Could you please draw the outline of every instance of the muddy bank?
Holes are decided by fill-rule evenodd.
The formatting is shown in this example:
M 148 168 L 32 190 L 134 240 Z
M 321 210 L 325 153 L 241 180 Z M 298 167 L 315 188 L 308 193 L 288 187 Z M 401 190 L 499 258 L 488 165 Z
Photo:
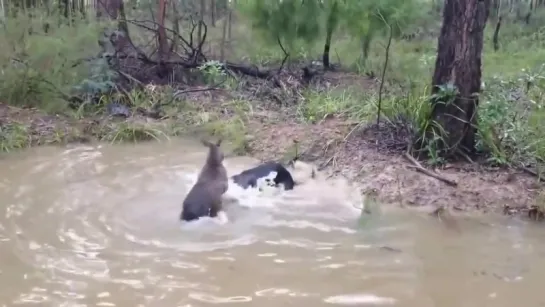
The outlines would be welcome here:
M 433 170 L 442 177 L 454 182 L 457 186 L 452 186 L 415 170 L 412 163 L 400 154 L 386 153 L 378 149 L 374 139 L 365 138 L 360 131 L 354 131 L 355 124 L 334 117 L 313 125 L 302 125 L 295 122 L 277 121 L 273 113 L 269 119 L 254 124 L 253 129 L 257 135 L 252 143 L 253 154 L 262 159 L 270 159 L 280 156 L 287 151 L 293 151 L 293 140 L 297 139 L 305 159 L 313 161 L 332 175 L 340 175 L 359 181 L 364 191 L 377 190 L 379 199 L 383 202 L 399 206 L 416 207 L 426 210 L 443 206 L 460 211 L 477 210 L 483 212 L 504 212 L 506 206 L 514 211 L 526 213 L 527 208 L 533 206 L 540 187 L 535 178 L 517 170 L 494 168 L 468 163 L 449 164 L 439 169 Z
M 461 211 L 503 212 L 507 207 L 524 212 L 534 204 L 540 189 L 536 179 L 516 170 L 487 168 L 479 165 L 463 164 L 451 164 L 435 170 L 441 176 L 455 182 L 457 186 L 452 186 L 415 170 L 410 162 L 399 154 L 386 153 L 377 149 L 376 140 L 363 134 L 355 123 L 335 117 L 330 117 L 314 124 L 302 123 L 292 116 L 294 110 L 285 109 L 256 111 L 247 119 L 245 135 L 234 135 L 227 141 L 234 143 L 244 141 L 244 153 L 262 160 L 278 159 L 295 154 L 295 147 L 304 159 L 315 163 L 329 175 L 341 175 L 359 182 L 365 192 L 377 189 L 379 201 L 398 206 L 413 207 L 429 210 L 442 206 Z M 2 145 L 6 151 L 13 150 L 35 145 L 104 141 L 112 142 L 152 140 L 161 136 L 174 137 L 180 135 L 189 135 L 197 130 L 184 129 L 180 122 L 175 130 L 176 120 L 152 120 L 145 118 L 118 119 L 106 116 L 93 118 L 77 119 L 67 116 L 52 116 L 35 109 L 23 109 L 0 105 L 0 126 L 2 130 Z M 229 112 L 225 112 L 225 118 L 218 118 L 218 122 L 230 121 Z

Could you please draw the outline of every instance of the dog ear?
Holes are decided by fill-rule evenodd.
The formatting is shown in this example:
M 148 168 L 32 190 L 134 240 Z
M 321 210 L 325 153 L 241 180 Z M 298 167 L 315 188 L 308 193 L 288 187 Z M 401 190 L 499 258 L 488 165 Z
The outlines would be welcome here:
M 287 163 L 288 166 L 293 167 L 294 167 L 295 163 L 299 158 L 300 157 L 295 156 L 294 158 L 290 159 Z

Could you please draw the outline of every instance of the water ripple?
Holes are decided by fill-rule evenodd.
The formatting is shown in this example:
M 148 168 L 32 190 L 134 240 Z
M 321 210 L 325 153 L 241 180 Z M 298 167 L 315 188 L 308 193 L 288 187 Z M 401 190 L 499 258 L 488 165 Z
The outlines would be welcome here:
M 370 223 L 358 224 L 359 212 L 352 207 L 348 190 L 332 183 L 295 191 L 282 192 L 271 198 L 254 190 L 244 191 L 231 184 L 228 194 L 237 198 L 240 204 L 228 207 L 229 223 L 219 223 L 213 219 L 203 219 L 197 223 L 183 224 L 178 221 L 182 201 L 187 190 L 196 179 L 204 154 L 202 147 L 185 144 L 181 145 L 82 146 L 66 149 L 46 149 L 24 157 L 13 157 L 0 162 L 7 175 L 0 180 L 0 193 L 3 203 L 0 219 L 0 278 L 7 286 L 0 293 L 7 305 L 103 306 L 193 306 L 197 304 L 314 305 L 389 305 L 413 299 L 419 303 L 410 306 L 429 306 L 427 293 L 419 288 L 427 281 L 430 263 L 446 270 L 453 279 L 467 270 L 463 263 L 449 271 L 452 264 L 444 265 L 445 252 L 435 224 L 420 226 L 408 217 L 378 218 Z M 504 245 L 506 234 L 496 229 L 485 232 L 488 244 L 503 247 L 502 252 L 492 253 L 490 249 L 467 249 L 462 243 L 449 248 L 458 258 L 495 259 L 512 253 L 514 260 L 504 261 L 487 276 L 503 276 L 495 282 L 529 285 L 533 271 L 528 268 L 532 255 L 545 253 L 538 241 L 543 236 L 537 236 L 533 244 L 524 241 L 524 234 L 510 229 L 508 249 Z M 231 173 L 256 162 L 233 158 L 226 163 Z M 415 292 L 426 294 L 415 300 Z M 486 288 L 488 294 L 499 290 Z

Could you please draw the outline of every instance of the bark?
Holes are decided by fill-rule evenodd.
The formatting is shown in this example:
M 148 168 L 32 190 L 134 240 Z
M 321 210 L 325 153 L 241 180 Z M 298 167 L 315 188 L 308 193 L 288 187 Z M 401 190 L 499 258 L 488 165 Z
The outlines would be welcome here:
M 169 49 L 165 25 L 167 0 L 159 0 L 158 3 L 157 19 L 158 27 L 157 39 L 158 55 L 161 62 L 167 60 Z
M 226 39 L 228 23 L 228 19 L 224 17 L 222 31 L 221 46 L 220 61 L 223 62 L 225 61 L 225 57 Z
M 98 40 L 105 52 L 106 50 L 113 51 L 118 54 L 124 54 L 128 56 L 135 56 L 142 53 L 133 44 L 129 34 L 125 13 L 123 0 L 96 0 L 95 5 L 96 15 L 97 19 L 103 19 L 118 20 L 118 25 L 117 27 L 120 35 L 113 33 L 108 29 L 104 31 L 103 36 L 109 38 L 106 42 Z
M 501 26 L 502 18 L 501 15 L 498 19 L 494 33 L 493 38 L 493 42 L 494 50 L 497 51 L 499 50 L 499 33 Z
M 232 13 L 233 9 L 229 6 L 228 13 L 228 18 L 227 16 L 228 22 L 228 36 L 227 34 L 229 41 L 232 37 L 232 21 L 233 23 Z M 235 4 L 236 6 L 236 2 L 235 0 Z
M 211 20 L 211 24 L 214 28 L 216 25 L 216 11 L 217 7 L 216 2 L 215 0 L 211 0 L 210 3 L 210 8 Z
M 200 0 L 200 14 L 199 18 L 200 22 L 198 26 L 198 41 L 201 41 L 202 37 L 203 29 L 202 23 L 203 25 L 205 15 L 206 13 L 206 5 L 205 0 Z
M 325 68 L 328 69 L 330 68 L 330 52 L 332 37 L 334 31 L 337 25 L 338 15 L 337 17 L 338 11 L 338 3 L 339 2 L 335 1 L 332 6 L 328 16 L 327 25 L 326 40 L 322 57 L 322 61 Z
M 478 98 L 476 94 L 480 93 L 481 79 L 481 55 L 483 47 L 483 39 L 486 23 L 490 10 L 491 0 L 445 0 L 442 29 L 438 41 L 438 51 L 432 83 L 433 89 L 431 94 L 436 94 L 432 100 L 433 105 L 431 119 L 441 126 L 446 133 L 435 132 L 443 137 L 441 142 L 437 144 L 442 156 L 448 158 L 458 154 L 459 150 L 465 150 L 472 154 L 475 149 L 475 140 L 477 116 Z M 456 86 L 458 93 L 454 99 L 447 103 L 441 103 L 440 90 L 439 85 L 452 84 Z M 435 125 L 430 125 L 431 129 L 437 129 Z M 431 135 L 427 134 L 429 140 Z

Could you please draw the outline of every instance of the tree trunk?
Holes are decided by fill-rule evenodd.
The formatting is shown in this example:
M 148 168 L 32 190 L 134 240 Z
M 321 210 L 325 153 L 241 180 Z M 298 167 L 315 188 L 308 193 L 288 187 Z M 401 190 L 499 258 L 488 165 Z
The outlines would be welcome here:
M 232 37 L 232 24 L 233 20 L 232 15 L 233 7 L 232 9 L 229 5 L 228 14 L 228 39 L 230 40 Z M 236 5 L 236 0 L 235 3 L 234 1 L 235 5 Z
M 326 36 L 326 40 L 323 53 L 322 59 L 324 68 L 329 69 L 330 67 L 330 52 L 332 37 L 334 31 L 337 25 L 338 21 L 338 3 L 336 0 L 332 5 L 327 21 Z
M 362 60 L 361 64 L 364 65 L 366 62 L 369 54 L 371 42 L 374 34 L 373 33 L 371 30 L 367 30 L 369 31 L 364 35 L 363 35 L 361 39 L 360 38 L 362 49 Z
M 103 34 L 103 36 L 108 38 L 107 42 L 99 42 L 103 49 L 109 49 L 103 44 L 106 43 L 108 46 L 112 44 L 111 48 L 117 53 L 122 53 L 128 55 L 136 55 L 142 53 L 141 51 L 134 46 L 130 37 L 125 13 L 123 0 L 96 0 L 95 5 L 97 19 L 118 20 L 117 28 L 123 35 L 111 35 L 110 29 L 106 29 Z
M 200 42 L 202 38 L 203 27 L 204 17 L 206 13 L 206 5 L 205 0 L 200 0 L 200 14 L 199 18 L 200 22 L 198 26 L 198 41 Z
M 501 15 L 498 19 L 495 30 L 493 36 L 493 42 L 494 50 L 497 51 L 499 50 L 499 33 L 501 26 L 502 18 Z
M 484 31 L 489 13 L 491 0 L 446 0 L 443 13 L 443 22 L 438 42 L 438 51 L 432 83 L 433 105 L 431 118 L 445 130 L 437 129 L 436 125 L 429 126 L 436 131 L 429 130 L 426 139 L 430 140 L 430 131 L 442 136 L 440 143 L 436 144 L 440 154 L 445 158 L 454 157 L 461 149 L 473 154 L 475 150 L 475 141 L 478 101 L 477 95 L 480 91 L 481 81 L 481 55 L 483 47 L 483 41 Z M 441 85 L 452 84 L 458 89 L 454 98 L 447 101 L 442 97 L 445 93 L 441 91 Z M 447 133 L 438 133 L 442 131 Z
M 167 5 L 166 0 L 158 0 L 158 6 L 157 17 L 158 29 L 157 38 L 158 56 L 161 61 L 166 61 L 168 55 L 169 49 L 166 31 L 165 27 L 166 11 L 166 7 Z
M 211 20 L 211 24 L 214 28 L 216 25 L 216 11 L 217 5 L 216 7 L 216 2 L 215 0 L 211 0 L 210 3 L 210 8 Z
M 114 20 L 118 18 L 119 13 L 123 4 L 122 0 L 97 0 L 95 3 L 96 16 L 98 19 L 102 19 L 102 18 Z
M 226 43 L 226 39 L 228 24 L 229 20 L 226 18 L 224 18 L 223 23 L 222 31 L 221 46 L 220 61 L 223 62 L 225 61 L 225 55 Z

